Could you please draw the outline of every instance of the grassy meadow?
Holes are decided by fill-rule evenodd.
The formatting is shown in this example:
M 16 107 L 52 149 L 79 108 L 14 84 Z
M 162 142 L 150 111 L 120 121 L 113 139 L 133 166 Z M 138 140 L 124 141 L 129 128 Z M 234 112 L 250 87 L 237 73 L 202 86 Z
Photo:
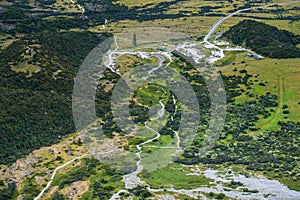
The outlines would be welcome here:
M 261 128 L 259 132 L 267 130 L 275 130 L 279 128 L 278 121 L 298 121 L 300 116 L 298 111 L 300 107 L 299 100 L 300 102 L 300 91 L 299 93 L 300 84 L 299 80 L 300 74 L 300 59 L 272 59 L 266 58 L 259 60 L 248 58 L 245 53 L 240 53 L 228 52 L 229 56 L 219 63 L 217 64 L 225 66 L 218 67 L 224 75 L 242 75 L 239 71 L 245 69 L 249 74 L 254 76 L 250 80 L 253 84 L 250 89 L 244 88 L 247 91 L 237 98 L 237 103 L 251 100 L 251 97 L 245 93 L 247 92 L 255 97 L 260 96 L 268 92 L 278 95 L 278 101 L 279 105 L 270 117 L 260 119 L 256 126 Z M 283 107 L 285 104 L 288 106 L 289 114 L 283 114 Z M 265 87 L 258 84 L 262 82 L 265 83 Z

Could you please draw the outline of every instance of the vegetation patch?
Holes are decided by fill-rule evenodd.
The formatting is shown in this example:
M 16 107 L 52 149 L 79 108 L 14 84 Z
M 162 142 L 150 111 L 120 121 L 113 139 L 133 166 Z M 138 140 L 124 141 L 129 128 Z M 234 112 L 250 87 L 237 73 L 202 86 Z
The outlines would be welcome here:
M 203 186 L 209 186 L 209 182 L 213 181 L 212 180 L 205 178 L 204 175 L 194 175 L 186 176 L 190 172 L 180 165 L 173 164 L 164 168 L 156 170 L 157 171 L 149 172 L 143 171 L 141 177 L 144 180 L 153 188 L 168 188 L 173 187 L 177 189 L 191 189 Z

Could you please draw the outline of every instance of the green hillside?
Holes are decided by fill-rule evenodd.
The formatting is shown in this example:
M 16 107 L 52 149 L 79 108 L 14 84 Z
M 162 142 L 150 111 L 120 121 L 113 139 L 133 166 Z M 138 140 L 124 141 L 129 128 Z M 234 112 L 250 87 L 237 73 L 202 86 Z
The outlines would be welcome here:
M 228 38 L 234 43 L 238 45 L 242 45 L 253 50 L 262 55 L 267 57 L 274 58 L 300 58 L 300 49 L 295 46 L 300 43 L 300 36 L 296 36 L 293 34 L 285 30 L 279 30 L 278 28 L 259 22 L 252 20 L 243 20 L 236 25 L 232 27 L 226 33 L 225 31 L 224 37 Z
M 40 147 L 50 145 L 57 141 L 62 137 L 75 131 L 72 115 L 72 101 L 73 79 L 75 77 L 81 63 L 86 55 L 98 44 L 105 39 L 108 35 L 99 36 L 88 32 L 70 32 L 66 33 L 45 33 L 27 36 L 14 42 L 0 53 L 0 60 L 1 64 L 0 71 L 0 96 L 1 100 L 0 109 L 0 122 L 1 126 L 0 130 L 1 138 L 0 147 L 1 151 L 0 156 L 0 163 L 6 164 L 13 162 L 22 155 Z

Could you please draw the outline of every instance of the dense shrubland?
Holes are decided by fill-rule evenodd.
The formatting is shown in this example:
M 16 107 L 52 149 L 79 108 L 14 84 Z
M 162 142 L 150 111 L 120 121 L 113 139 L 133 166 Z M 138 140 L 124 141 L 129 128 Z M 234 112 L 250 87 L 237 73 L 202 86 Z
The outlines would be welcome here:
M 79 32 L 57 33 L 45 33 L 28 36 L 13 43 L 6 49 L 0 53 L 1 69 L 0 80 L 0 86 L 1 90 L 0 94 L 1 102 L 0 122 L 1 126 L 0 131 L 2 139 L 0 143 L 0 164 L 8 164 L 13 162 L 17 159 L 35 149 L 58 142 L 60 138 L 75 131 L 72 115 L 72 100 L 73 80 L 84 57 L 100 42 L 107 37 L 107 35 L 97 36 L 94 34 L 86 32 Z M 39 64 L 40 71 L 31 75 L 21 72 L 17 73 L 11 70 L 11 63 L 27 62 L 25 60 L 20 60 L 29 45 L 37 45 L 33 59 L 28 61 L 28 65 Z M 105 92 L 99 87 L 98 98 L 105 96 Z M 107 104 L 104 97 L 101 102 L 98 101 L 99 107 Z M 54 79 L 53 74 L 59 70 L 61 70 Z
M 279 30 L 278 28 L 259 22 L 251 20 L 245 20 L 240 22 L 236 25 L 230 28 L 230 30 L 225 33 L 224 36 L 229 39 L 234 43 L 240 45 L 244 45 L 249 48 L 264 56 L 272 58 L 300 58 L 300 49 L 295 46 L 300 43 L 300 35 L 295 35 L 285 30 Z

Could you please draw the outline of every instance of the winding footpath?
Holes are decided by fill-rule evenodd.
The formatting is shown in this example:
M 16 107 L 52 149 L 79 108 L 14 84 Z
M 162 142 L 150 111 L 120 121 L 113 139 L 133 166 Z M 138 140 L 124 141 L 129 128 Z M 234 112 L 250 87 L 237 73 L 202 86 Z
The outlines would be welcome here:
M 137 168 L 136 169 L 135 171 L 129 174 L 123 176 L 123 180 L 125 184 L 125 188 L 127 189 L 131 189 L 136 187 L 140 185 L 148 185 L 147 183 L 141 180 L 138 176 L 142 171 L 143 169 L 143 165 L 141 164 L 142 158 L 141 160 L 142 147 L 143 149 L 142 145 L 153 142 L 153 141 L 158 139 L 161 136 L 159 132 L 156 131 L 147 125 L 147 122 L 144 123 L 144 124 L 146 128 L 147 128 L 157 134 L 156 135 L 156 136 L 142 143 L 136 145 L 136 148 L 138 149 L 138 153 L 137 151 L 136 155 L 138 159 L 136 163 Z M 119 191 L 111 197 L 111 200 L 118 199 L 120 198 L 119 194 L 122 192 L 126 191 L 127 190 L 121 190 Z M 162 116 L 164 115 L 164 104 L 161 103 L 163 110 L 162 108 L 163 113 L 159 113 L 160 109 L 158 112 L 158 115 Z M 160 103 L 162 101 L 161 99 Z
M 110 200 L 114 200 L 121 199 L 120 194 L 123 193 L 128 193 L 128 188 L 129 189 L 135 188 L 139 186 L 139 185 L 143 185 L 147 186 L 147 188 L 150 192 L 151 188 L 150 185 L 140 179 L 138 176 L 142 171 L 143 169 L 143 165 L 141 164 L 142 160 L 141 155 L 143 146 L 148 147 L 152 147 L 152 146 L 144 146 L 145 145 L 154 141 L 160 138 L 161 134 L 146 124 L 148 123 L 146 121 L 144 124 L 146 128 L 155 133 L 157 135 L 156 136 L 146 141 L 136 145 L 136 147 L 138 151 L 136 155 L 138 159 L 136 163 L 137 167 L 135 171 L 129 174 L 123 176 L 123 180 L 125 184 L 125 187 L 127 190 L 121 189 L 123 190 L 120 190 L 111 197 Z M 164 60 L 164 58 L 159 55 L 154 54 L 152 55 L 158 58 L 158 67 L 151 69 L 148 72 L 148 76 L 142 78 L 147 79 L 154 74 L 152 73 L 162 67 Z M 162 102 L 166 99 L 161 99 L 159 102 L 160 106 L 161 104 L 161 109 L 157 111 L 157 117 L 155 118 L 151 118 L 150 121 L 153 121 L 163 117 L 165 113 L 165 106 Z M 153 146 L 153 149 L 154 148 L 169 149 L 178 149 L 180 140 L 178 134 L 177 135 L 178 138 L 177 143 L 178 147 L 161 147 Z M 173 97 L 173 101 L 177 111 L 176 101 L 174 95 Z M 171 58 L 170 61 L 171 63 Z
M 118 150 L 113 150 L 105 152 L 100 152 L 96 153 L 86 154 L 79 156 L 76 157 L 60 166 L 57 167 L 53 172 L 49 182 L 48 182 L 46 186 L 34 200 L 38 200 L 39 199 L 44 195 L 45 191 L 49 188 L 55 177 L 58 171 L 59 170 L 74 162 L 75 161 L 83 158 L 90 155 L 104 155 L 110 153 L 112 153 L 116 151 L 123 150 L 121 149 L 116 149 Z
M 141 164 L 142 158 L 141 160 L 142 146 L 144 145 L 152 142 L 160 138 L 161 134 L 157 131 L 153 129 L 149 126 L 148 127 L 147 122 L 144 123 L 144 124 L 146 128 L 155 133 L 157 135 L 156 136 L 146 141 L 136 145 L 136 148 L 138 149 L 138 153 L 137 151 L 136 155 L 138 159 L 136 163 L 137 169 L 133 172 L 129 174 L 124 176 L 123 179 L 125 184 L 125 188 L 127 189 L 131 189 L 136 187 L 140 185 L 148 185 L 138 177 L 138 174 L 142 172 L 143 168 L 143 165 Z M 158 118 L 150 119 L 150 121 L 156 120 L 164 116 L 165 112 L 165 105 L 161 102 L 165 100 L 166 99 L 161 99 L 159 102 L 161 106 L 161 109 L 157 111 L 157 117 Z M 161 67 L 163 62 L 163 58 L 159 63 L 159 67 Z M 154 72 L 151 70 L 148 71 L 149 76 L 152 76 L 150 75 Z
M 45 192 L 50 186 L 53 181 L 55 176 L 56 176 L 57 171 L 61 169 L 75 161 L 82 158 L 87 156 L 89 154 L 85 154 L 81 156 L 79 156 L 73 159 L 58 167 L 54 170 L 49 182 L 48 182 L 46 186 L 34 200 L 37 200 L 41 198 Z

